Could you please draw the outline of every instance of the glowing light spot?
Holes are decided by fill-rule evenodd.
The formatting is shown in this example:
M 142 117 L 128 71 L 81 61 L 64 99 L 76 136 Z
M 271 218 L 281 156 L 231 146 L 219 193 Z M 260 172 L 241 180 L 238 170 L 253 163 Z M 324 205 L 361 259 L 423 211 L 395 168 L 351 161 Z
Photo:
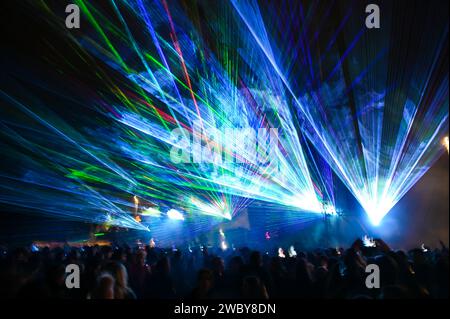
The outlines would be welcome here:
M 297 256 L 297 252 L 295 250 L 294 246 L 291 245 L 288 252 L 289 256 L 289 257 L 293 257 Z
M 175 209 L 170 209 L 167 213 L 168 218 L 174 220 L 183 220 L 185 219 L 182 213 Z
M 442 145 L 443 143 L 443 145 L 446 149 L 449 154 L 449 138 L 447 135 L 443 140 Z
M 221 241 L 221 249 L 223 250 L 227 250 L 228 248 L 228 247 L 225 241 Z

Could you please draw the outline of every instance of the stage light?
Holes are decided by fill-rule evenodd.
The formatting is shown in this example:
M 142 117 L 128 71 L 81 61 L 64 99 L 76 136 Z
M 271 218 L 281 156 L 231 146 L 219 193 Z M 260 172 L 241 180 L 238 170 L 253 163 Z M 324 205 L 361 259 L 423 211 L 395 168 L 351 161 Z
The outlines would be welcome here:
M 167 213 L 168 218 L 172 220 L 183 220 L 185 219 L 182 213 L 175 209 L 170 209 Z
M 382 199 L 377 199 L 373 200 L 373 199 L 361 202 L 365 204 L 363 207 L 368 216 L 370 221 L 373 226 L 380 226 L 381 222 L 384 217 L 390 210 L 395 204 L 393 200 L 388 198 L 384 198 Z
M 373 226 L 379 226 L 384 216 L 384 214 L 381 210 L 376 207 L 364 207 L 365 211 L 370 221 Z
M 381 220 L 384 218 L 379 215 L 373 214 L 372 212 L 368 211 L 365 212 L 368 214 L 369 218 L 370 221 L 373 226 L 379 226 L 381 224 Z
M 227 250 L 228 248 L 228 247 L 225 241 L 221 241 L 221 249 L 223 250 Z
M 442 143 L 443 145 L 446 149 L 449 154 L 449 137 L 447 136 L 445 137 L 444 138 Z
M 327 203 L 326 202 L 323 206 L 323 212 L 327 215 L 337 215 L 337 211 L 334 205 Z

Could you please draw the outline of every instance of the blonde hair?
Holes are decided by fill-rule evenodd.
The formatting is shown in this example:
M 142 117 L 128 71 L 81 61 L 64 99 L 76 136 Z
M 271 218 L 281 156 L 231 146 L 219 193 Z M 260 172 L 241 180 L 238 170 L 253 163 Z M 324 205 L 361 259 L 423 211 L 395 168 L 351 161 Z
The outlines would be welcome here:
M 130 290 L 128 283 L 128 276 L 127 271 L 125 267 L 122 263 L 116 262 L 109 262 L 105 267 L 105 271 L 109 273 L 115 280 L 114 291 L 116 299 L 123 299 Z

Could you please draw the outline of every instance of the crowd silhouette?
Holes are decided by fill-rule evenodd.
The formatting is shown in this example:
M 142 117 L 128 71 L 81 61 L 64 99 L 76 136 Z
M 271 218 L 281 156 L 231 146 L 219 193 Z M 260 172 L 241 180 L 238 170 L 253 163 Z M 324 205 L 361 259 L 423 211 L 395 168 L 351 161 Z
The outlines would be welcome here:
M 147 246 L 134 247 L 110 245 L 106 246 L 64 247 L 32 249 L 22 248 L 4 249 L 0 261 L 0 298 L 65 299 L 216 299 L 238 298 L 249 299 L 305 298 L 346 299 L 448 298 L 448 286 L 449 262 L 448 249 L 442 242 L 440 248 L 433 249 L 416 248 L 409 251 L 393 250 L 381 240 L 376 240 L 376 247 L 366 247 L 359 238 L 348 249 L 338 248 L 318 249 L 306 252 L 297 250 L 295 255 L 280 256 L 277 251 L 261 252 L 245 248 L 223 250 L 219 248 L 169 249 Z M 80 289 L 68 289 L 66 285 L 66 267 L 70 264 L 77 264 L 80 270 Z M 380 272 L 380 287 L 369 289 L 366 284 L 366 267 L 369 263 L 378 265 Z

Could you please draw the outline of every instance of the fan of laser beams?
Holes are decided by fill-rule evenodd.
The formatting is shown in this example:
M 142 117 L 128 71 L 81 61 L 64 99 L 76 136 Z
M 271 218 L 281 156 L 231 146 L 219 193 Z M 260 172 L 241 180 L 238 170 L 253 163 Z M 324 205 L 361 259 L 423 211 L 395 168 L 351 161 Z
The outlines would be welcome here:
M 154 10 L 149 10 L 139 0 L 132 10 L 140 18 L 138 26 L 145 27 L 155 46 L 151 51 L 142 50 L 132 35 L 115 3 L 114 8 L 121 23 L 118 27 L 110 23 L 94 8 L 79 1 L 101 39 L 104 47 L 88 36 L 71 43 L 103 84 L 95 86 L 95 92 L 85 83 L 66 81 L 65 86 L 77 85 L 85 103 L 78 103 L 73 111 L 64 110 L 64 117 L 53 111 L 58 105 L 48 105 L 29 93 L 36 89 L 53 94 L 56 88 L 34 79 L 27 79 L 34 88 L 27 87 L 14 97 L 2 92 L 2 99 L 28 118 L 24 122 L 22 117 L 9 117 L 7 121 L 2 121 L 2 134 L 21 145 L 21 151 L 12 149 L 8 156 L 25 161 L 26 173 L 2 177 L 5 194 L 0 201 L 39 210 L 49 214 L 82 219 L 95 222 L 113 222 L 120 226 L 146 230 L 146 226 L 134 220 L 129 212 L 133 210 L 132 195 L 167 202 L 175 206 L 188 206 L 185 210 L 228 219 L 249 202 L 250 197 L 297 207 L 308 211 L 319 212 L 321 208 L 291 116 L 285 105 L 285 98 L 276 91 L 265 90 L 269 85 L 263 78 L 245 83 L 231 72 L 239 67 L 237 62 L 228 61 L 225 69 L 203 45 L 200 38 L 175 29 L 168 8 L 164 3 Z M 267 135 L 261 140 L 259 153 L 275 157 L 282 177 L 272 173 L 276 168 L 261 165 L 254 152 L 236 142 L 231 146 L 232 158 L 245 158 L 244 162 L 216 163 L 211 167 L 186 166 L 177 167 L 168 161 L 169 149 L 177 144 L 170 135 L 174 127 L 188 129 L 199 122 L 202 129 L 246 127 L 255 128 L 276 126 L 282 129 L 281 148 L 270 154 Z M 171 38 L 155 32 L 148 17 L 151 13 L 153 22 L 164 23 L 171 33 Z M 55 95 L 60 96 L 62 105 L 77 103 L 63 89 Z M 176 19 L 190 27 L 180 12 Z M 97 66 L 98 57 L 106 61 L 105 65 Z M 66 120 L 76 118 L 76 127 Z M 59 27 L 60 19 L 50 21 Z M 255 138 L 249 133 L 249 140 L 253 143 Z M 26 97 L 27 103 L 16 97 Z M 236 178 L 236 166 L 241 176 Z M 274 114 L 267 117 L 268 109 Z M 105 33 L 112 34 L 111 41 Z M 72 61 L 63 61 L 66 66 Z
M 373 224 L 378 224 L 389 211 L 428 169 L 443 151 L 440 142 L 448 129 L 448 17 L 445 13 L 449 5 L 441 2 L 436 6 L 430 3 L 382 2 L 382 29 L 367 29 L 364 3 L 350 3 L 346 5 L 327 1 L 304 2 L 288 1 L 274 7 L 270 6 L 260 7 L 256 1 L 231 1 L 246 27 L 240 33 L 248 33 L 270 64 L 272 71 L 290 95 L 305 134 L 364 208 Z M 254 63 L 257 68 L 260 61 Z
M 273 177 L 273 173 L 256 161 L 255 154 L 246 147 L 245 138 L 243 144 L 221 145 L 223 149 L 231 148 L 234 156 L 239 156 L 246 159 L 238 179 L 235 178 L 236 162 L 224 163 L 220 160 L 215 162 L 214 169 L 219 168 L 222 174 L 216 177 L 208 171 L 198 169 L 194 166 L 177 167 L 176 173 L 219 188 L 224 192 L 297 206 L 304 209 L 317 212 L 321 210 L 292 118 L 279 103 L 286 103 L 278 93 L 266 92 L 267 83 L 260 79 L 251 90 L 240 83 L 241 88 L 229 76 L 202 42 L 178 7 L 172 13 L 164 1 L 154 6 L 146 6 L 140 1 L 128 3 L 119 9 L 115 2 L 112 2 L 124 33 L 121 37 L 113 35 L 117 27 L 107 23 L 101 25 L 96 19 L 102 22 L 106 19 L 99 14 L 94 16 L 93 12 L 98 13 L 86 3 L 79 1 L 81 6 L 101 36 L 98 40 L 105 46 L 85 46 L 96 56 L 103 59 L 140 87 L 144 102 L 151 96 L 152 104 L 161 103 L 168 111 L 172 120 L 171 124 L 154 122 L 147 110 L 145 116 L 126 107 L 125 101 L 121 106 L 113 105 L 115 114 L 120 114 L 118 121 L 147 135 L 146 144 L 153 138 L 166 145 L 175 146 L 189 150 L 191 144 L 175 145 L 169 130 L 178 127 L 186 136 L 198 122 L 200 129 L 210 130 L 243 127 L 255 128 L 266 125 L 267 119 L 259 114 L 262 105 L 275 111 L 274 120 L 282 128 L 284 135 L 281 141 L 284 153 L 277 149 L 273 150 L 277 165 L 281 166 L 282 177 L 278 179 Z M 125 20 L 123 11 L 136 14 L 147 30 L 145 34 L 153 41 L 153 46 L 149 48 L 138 41 Z M 132 142 L 128 151 L 141 158 L 150 166 L 162 168 L 167 171 L 167 157 L 159 162 L 153 157 L 140 153 Z M 200 150 L 191 148 L 192 158 L 201 157 Z M 95 38 L 85 37 L 82 43 L 97 43 Z M 259 142 L 263 153 L 268 153 L 268 147 Z M 136 65 L 136 61 L 140 62 L 137 71 L 128 65 Z M 264 96 L 265 104 L 257 103 Z M 250 133 L 249 138 L 249 142 L 255 142 Z M 214 138 L 213 143 L 222 144 Z M 148 104 L 140 106 L 148 109 Z M 192 183 L 193 188 L 200 184 Z M 185 30 L 191 30 L 189 36 Z M 255 105 L 248 102 L 250 98 Z M 203 134 L 199 140 L 205 139 Z M 111 51 L 114 55 L 111 59 Z

